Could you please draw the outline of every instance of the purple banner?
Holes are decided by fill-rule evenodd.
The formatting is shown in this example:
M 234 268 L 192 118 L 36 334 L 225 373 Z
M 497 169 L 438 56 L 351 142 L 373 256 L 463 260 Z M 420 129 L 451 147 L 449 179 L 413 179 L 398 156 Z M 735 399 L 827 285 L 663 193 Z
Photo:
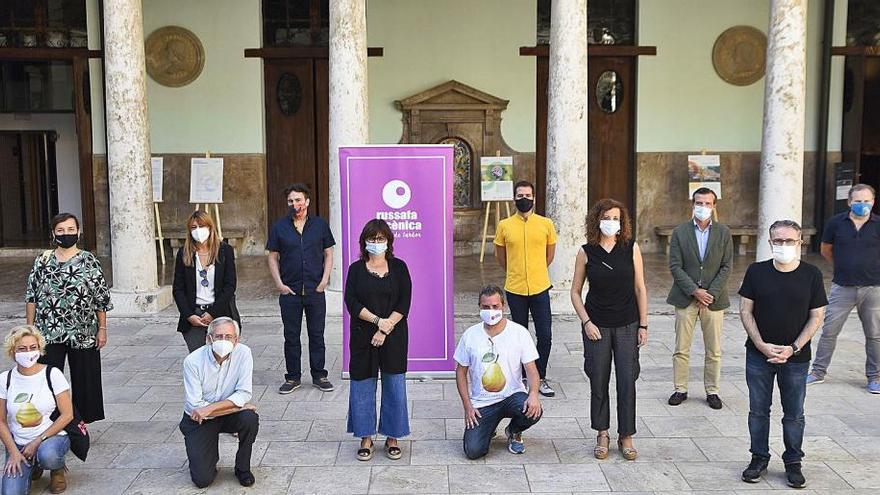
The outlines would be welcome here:
M 359 259 L 359 237 L 363 227 L 369 219 L 378 218 L 386 220 L 394 233 L 394 255 L 407 263 L 412 280 L 412 304 L 408 317 L 409 335 L 408 372 L 453 372 L 454 366 L 453 249 L 453 147 L 449 145 L 378 145 L 369 146 L 339 147 L 341 181 L 343 273 L 347 274 L 348 265 Z M 349 371 L 349 324 L 351 315 L 345 310 L 343 333 L 344 372 Z

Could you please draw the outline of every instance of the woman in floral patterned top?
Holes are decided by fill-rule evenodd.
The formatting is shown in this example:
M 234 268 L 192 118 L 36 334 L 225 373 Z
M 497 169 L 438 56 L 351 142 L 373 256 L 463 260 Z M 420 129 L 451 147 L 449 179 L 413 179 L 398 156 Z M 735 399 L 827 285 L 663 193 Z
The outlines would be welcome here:
M 103 275 L 100 263 L 92 253 L 76 248 L 80 227 L 78 219 L 73 214 L 63 213 L 52 218 L 53 242 L 57 249 L 44 252 L 35 261 L 27 282 L 26 299 L 27 323 L 36 326 L 46 338 L 47 344 L 41 363 L 48 364 L 63 371 L 66 357 L 69 362 L 73 403 L 86 423 L 104 419 L 100 356 L 100 350 L 107 342 L 106 312 L 112 309 L 109 290 Z

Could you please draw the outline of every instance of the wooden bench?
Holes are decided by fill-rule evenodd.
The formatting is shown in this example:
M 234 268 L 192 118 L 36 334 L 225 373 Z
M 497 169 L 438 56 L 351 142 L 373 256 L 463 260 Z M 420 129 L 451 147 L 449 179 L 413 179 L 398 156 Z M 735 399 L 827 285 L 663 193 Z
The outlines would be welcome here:
M 163 238 L 169 241 L 171 249 L 171 260 L 175 259 L 176 253 L 183 246 L 183 242 L 190 234 L 190 232 L 180 228 L 163 228 Z M 245 235 L 244 231 L 240 229 L 233 229 L 223 228 L 223 234 L 224 238 L 234 250 L 236 257 L 240 256 L 242 246 Z
M 739 255 L 746 255 L 750 238 L 757 236 L 757 226 L 741 226 L 729 225 L 729 227 L 736 251 Z M 672 233 L 676 226 L 657 226 L 654 230 L 660 241 L 665 244 L 665 251 L 668 256 L 669 248 Z M 811 237 L 816 234 L 816 229 L 812 227 L 806 227 L 802 229 L 802 236 L 805 242 L 802 246 L 802 254 L 806 254 L 809 247 Z

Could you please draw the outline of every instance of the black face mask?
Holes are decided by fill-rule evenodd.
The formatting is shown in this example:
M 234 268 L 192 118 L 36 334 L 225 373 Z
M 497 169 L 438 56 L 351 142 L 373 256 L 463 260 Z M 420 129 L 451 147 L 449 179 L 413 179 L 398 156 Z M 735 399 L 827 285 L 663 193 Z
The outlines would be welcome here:
M 534 203 L 533 199 L 525 198 L 520 198 L 515 200 L 515 206 L 521 213 L 525 213 L 529 211 L 533 208 Z
M 69 248 L 75 245 L 79 238 L 79 234 L 68 234 L 60 235 L 54 234 L 54 240 L 55 244 L 62 248 Z

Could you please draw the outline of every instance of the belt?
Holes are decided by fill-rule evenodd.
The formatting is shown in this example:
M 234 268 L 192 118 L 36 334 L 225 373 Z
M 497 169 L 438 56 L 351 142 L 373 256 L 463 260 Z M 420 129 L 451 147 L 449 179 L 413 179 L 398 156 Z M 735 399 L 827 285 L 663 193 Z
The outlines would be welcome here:
M 208 305 L 197 305 L 198 309 L 205 311 L 213 306 L 210 304 Z

